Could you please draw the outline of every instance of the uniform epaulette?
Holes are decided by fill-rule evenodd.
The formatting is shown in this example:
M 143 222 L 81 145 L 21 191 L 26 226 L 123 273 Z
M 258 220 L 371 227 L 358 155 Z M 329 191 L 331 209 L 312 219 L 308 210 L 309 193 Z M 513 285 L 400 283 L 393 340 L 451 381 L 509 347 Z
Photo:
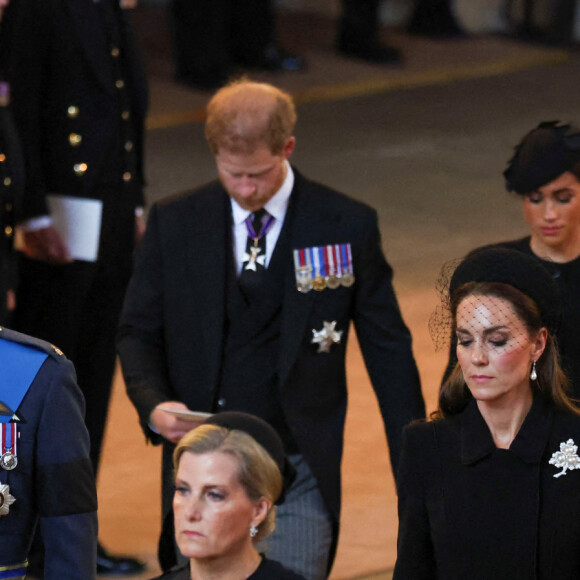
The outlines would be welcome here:
M 0 327 L 0 338 L 39 350 L 49 355 L 53 358 L 57 360 L 64 357 L 64 353 L 57 347 L 48 342 L 4 327 Z

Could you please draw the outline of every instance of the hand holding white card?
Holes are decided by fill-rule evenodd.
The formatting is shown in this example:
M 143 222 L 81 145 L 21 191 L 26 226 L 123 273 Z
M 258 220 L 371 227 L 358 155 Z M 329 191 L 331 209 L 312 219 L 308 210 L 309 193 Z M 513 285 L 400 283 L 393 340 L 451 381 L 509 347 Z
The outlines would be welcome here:
M 177 410 L 160 407 L 158 408 L 179 418 L 186 421 L 195 422 L 203 421 L 212 415 L 212 413 L 189 411 Z
M 47 200 L 54 226 L 60 235 L 72 258 L 89 262 L 95 262 L 98 258 L 103 204 L 100 200 L 51 194 L 47 196 Z

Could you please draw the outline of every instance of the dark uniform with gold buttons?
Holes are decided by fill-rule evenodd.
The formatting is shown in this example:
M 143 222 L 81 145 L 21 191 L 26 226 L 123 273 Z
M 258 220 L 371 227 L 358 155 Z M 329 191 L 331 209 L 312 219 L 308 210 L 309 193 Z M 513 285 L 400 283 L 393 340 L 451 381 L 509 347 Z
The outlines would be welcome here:
M 26 563 L 34 531 L 38 523 L 46 546 L 45 580 L 93 580 L 95 576 L 97 531 L 97 499 L 89 452 L 89 438 L 84 422 L 84 400 L 75 382 L 73 366 L 58 349 L 45 342 L 0 327 L 0 363 L 4 375 L 0 385 L 0 579 L 23 579 L 26 572 Z
M 119 6 L 119 0 L 20 0 L 13 5 L 16 13 L 10 71 L 14 117 L 20 134 L 27 178 L 23 201 L 23 218 L 29 221 L 49 215 L 46 196 L 54 194 L 102 201 L 102 219 L 97 262 L 79 261 L 63 265 L 21 257 L 17 310 L 12 325 L 18 330 L 56 344 L 74 362 L 80 387 L 86 399 L 86 423 L 91 439 L 91 459 L 96 472 L 98 465 L 111 389 L 115 360 L 115 335 L 119 313 L 131 270 L 135 238 L 135 209 L 143 205 L 143 143 L 147 96 L 146 81 L 127 15 Z
M 27 179 L 23 202 L 23 218 L 28 219 L 49 215 L 46 195 L 53 194 L 101 200 L 103 204 L 99 254 L 96 263 L 77 261 L 67 265 L 56 265 L 38 260 L 22 259 L 18 307 L 13 325 L 19 330 L 57 344 L 75 364 L 79 385 L 85 395 L 93 465 L 97 469 L 115 359 L 114 336 L 123 296 L 131 270 L 135 236 L 135 209 L 144 205 L 142 155 L 147 93 L 144 75 L 126 14 L 119 7 L 118 0 L 22 0 L 14 6 L 19 11 L 15 35 L 28 41 L 14 43 L 11 61 L 11 79 L 14 116 L 22 141 Z
M 7 291 L 14 290 L 16 283 L 16 256 L 14 251 L 15 213 L 22 196 L 23 184 L 23 170 L 20 146 L 15 127 L 10 114 L 9 105 L 10 94 L 9 83 L 0 80 L 0 324 L 7 324 L 10 314 L 7 308 Z

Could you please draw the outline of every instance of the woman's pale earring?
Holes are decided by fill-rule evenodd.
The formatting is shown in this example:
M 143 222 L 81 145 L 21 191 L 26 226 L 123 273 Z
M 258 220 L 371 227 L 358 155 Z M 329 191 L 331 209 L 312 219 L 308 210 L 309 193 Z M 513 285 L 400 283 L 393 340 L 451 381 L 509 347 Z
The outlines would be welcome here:
M 252 525 L 250 529 L 250 537 L 252 538 L 256 537 L 258 533 L 258 529 L 256 526 Z
M 532 369 L 530 375 L 530 379 L 533 381 L 537 380 L 536 363 L 536 361 L 534 360 L 532 365 Z

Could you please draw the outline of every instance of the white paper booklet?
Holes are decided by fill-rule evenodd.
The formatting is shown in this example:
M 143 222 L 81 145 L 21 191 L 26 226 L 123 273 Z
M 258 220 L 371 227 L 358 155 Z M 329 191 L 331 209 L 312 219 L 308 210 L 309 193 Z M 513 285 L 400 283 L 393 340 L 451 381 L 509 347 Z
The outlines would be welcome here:
M 47 196 L 47 200 L 54 226 L 60 234 L 73 259 L 91 262 L 95 262 L 98 257 L 102 215 L 102 201 L 94 199 L 82 198 L 51 194 Z

